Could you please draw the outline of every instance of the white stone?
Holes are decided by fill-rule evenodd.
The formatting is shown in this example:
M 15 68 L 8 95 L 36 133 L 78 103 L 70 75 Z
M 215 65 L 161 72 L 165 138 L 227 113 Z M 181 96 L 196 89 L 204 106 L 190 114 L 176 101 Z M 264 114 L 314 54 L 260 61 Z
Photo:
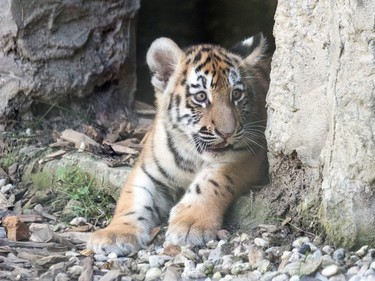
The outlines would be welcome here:
M 290 281 L 300 281 L 300 277 L 296 275 L 292 275 L 294 276 L 291 276 Z
M 330 277 L 337 274 L 339 271 L 339 267 L 335 264 L 331 264 L 333 265 L 330 265 L 324 268 L 321 272 L 323 276 Z
M 310 239 L 307 237 L 301 237 L 297 238 L 294 242 L 293 240 L 292 246 L 295 248 L 300 248 L 303 244 L 310 243 Z
M 288 281 L 289 279 L 288 275 L 284 274 L 281 274 L 277 276 L 272 279 L 272 281 Z
M 116 253 L 114 252 L 112 252 L 108 254 L 108 259 L 116 259 L 118 257 Z
M 145 277 L 145 281 L 149 281 L 158 280 L 160 277 L 162 273 L 161 269 L 157 268 L 150 268 L 147 272 Z
M 14 185 L 10 184 L 6 184 L 6 185 L 1 187 L 1 192 L 4 194 L 8 193 L 12 190 L 14 189 Z
M 7 180 L 5 179 L 0 179 L 0 188 L 1 188 L 6 185 Z
M 266 240 L 262 238 L 258 238 L 258 237 L 254 239 L 254 244 L 260 247 L 267 247 L 269 245 L 269 241 Z
M 159 267 L 163 266 L 167 259 L 166 257 L 155 255 L 150 255 L 149 259 L 149 263 L 151 267 Z
M 83 225 L 87 224 L 87 222 L 85 218 L 83 217 L 77 217 L 73 219 L 70 223 L 70 225 L 77 226 Z
M 357 250 L 355 254 L 359 256 L 360 257 L 361 257 L 365 256 L 369 247 L 368 245 L 364 245 L 366 246 L 362 246 L 358 251 Z

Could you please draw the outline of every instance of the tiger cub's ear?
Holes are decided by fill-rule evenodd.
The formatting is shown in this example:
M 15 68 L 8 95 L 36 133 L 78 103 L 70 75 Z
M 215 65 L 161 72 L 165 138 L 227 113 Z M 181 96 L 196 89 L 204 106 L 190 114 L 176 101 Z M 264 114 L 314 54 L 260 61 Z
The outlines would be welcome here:
M 267 38 L 266 40 L 265 36 L 261 33 L 256 34 L 258 35 L 253 36 L 242 41 L 233 46 L 230 51 L 241 56 L 245 61 L 248 64 L 252 66 L 254 65 L 265 56 L 268 48 Z
M 175 42 L 170 39 L 166 38 L 159 38 L 154 41 L 151 45 L 147 53 L 147 63 L 152 73 L 152 83 L 155 88 L 160 91 L 164 91 L 167 85 L 169 80 L 175 69 L 180 59 L 184 53 L 178 46 Z

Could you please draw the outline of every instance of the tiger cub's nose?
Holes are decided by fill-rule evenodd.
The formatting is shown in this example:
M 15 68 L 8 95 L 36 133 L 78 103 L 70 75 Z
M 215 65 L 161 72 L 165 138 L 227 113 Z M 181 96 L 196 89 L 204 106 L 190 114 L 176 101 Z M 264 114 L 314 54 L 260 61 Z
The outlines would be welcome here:
M 217 129 L 215 128 L 214 130 L 216 135 L 217 135 L 223 139 L 226 140 L 232 136 L 235 132 L 235 130 L 226 131 L 224 130 Z

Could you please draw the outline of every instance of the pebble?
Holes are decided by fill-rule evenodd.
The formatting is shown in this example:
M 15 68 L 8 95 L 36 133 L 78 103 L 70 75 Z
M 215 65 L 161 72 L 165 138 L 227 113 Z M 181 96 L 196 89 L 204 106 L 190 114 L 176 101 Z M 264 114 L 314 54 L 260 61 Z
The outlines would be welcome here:
M 4 187 L 6 184 L 7 180 L 4 178 L 5 179 L 1 178 L 0 181 L 0 188 Z
M 145 276 L 145 281 L 147 281 L 158 280 L 160 277 L 162 273 L 162 270 L 158 268 L 150 268 L 147 272 Z
M 307 243 L 310 243 L 310 239 L 307 237 L 300 237 L 296 239 L 292 244 L 293 247 L 296 248 L 301 248 L 302 246 L 303 245 Z
M 267 247 L 269 244 L 270 243 L 266 240 L 262 238 L 255 238 L 254 240 L 254 244 L 260 247 Z
M 4 227 L 0 227 L 0 239 L 8 238 L 7 237 L 6 231 Z
M 6 194 L 13 190 L 15 188 L 13 184 L 7 184 L 1 187 L 1 192 L 4 194 Z
M 108 254 L 108 259 L 116 259 L 118 257 L 116 253 L 112 252 Z
M 332 256 L 335 261 L 339 262 L 344 260 L 345 256 L 345 249 L 341 248 L 340 248 L 335 251 L 334 252 Z
M 339 267 L 335 264 L 331 264 L 333 265 L 330 265 L 324 268 L 321 273 L 322 273 L 323 276 L 329 277 L 335 275 L 339 272 Z

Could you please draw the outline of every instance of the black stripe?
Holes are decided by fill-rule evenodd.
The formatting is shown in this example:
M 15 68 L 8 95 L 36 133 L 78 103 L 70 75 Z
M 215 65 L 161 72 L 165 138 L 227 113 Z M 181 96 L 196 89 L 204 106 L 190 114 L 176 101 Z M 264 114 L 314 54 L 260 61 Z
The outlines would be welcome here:
M 186 159 L 179 154 L 176 147 L 175 143 L 174 143 L 171 135 L 170 132 L 166 131 L 167 137 L 167 141 L 169 149 L 172 154 L 174 161 L 177 167 L 184 171 L 191 172 L 189 173 L 193 173 L 195 172 L 192 167 L 194 166 L 194 163 L 187 159 Z
M 198 63 L 200 60 L 202 56 L 202 53 L 200 52 L 198 52 L 194 58 L 193 63 Z
M 138 217 L 138 221 L 142 221 L 147 219 L 143 217 Z
M 200 71 L 206 64 L 210 63 L 212 59 L 211 60 L 211 56 L 208 56 L 205 61 L 200 64 L 195 68 L 195 72 L 197 73 L 201 72 Z
M 211 183 L 216 187 L 219 187 L 219 184 L 215 181 L 211 179 L 208 181 Z
M 225 175 L 225 177 L 230 184 L 231 182 L 232 186 L 234 183 L 233 179 L 228 175 Z
M 141 167 L 143 172 L 148 176 L 155 185 L 159 186 L 163 186 L 164 184 L 151 175 L 146 169 L 145 165 L 143 164 Z
M 232 186 L 226 185 L 225 188 L 226 186 L 226 190 L 234 196 L 235 194 L 231 187 Z
M 196 191 L 197 194 L 201 194 L 201 190 L 199 185 L 197 183 L 195 187 Z
M 123 216 L 127 216 L 135 214 L 137 212 L 131 211 L 133 212 L 129 212 L 123 215 Z

